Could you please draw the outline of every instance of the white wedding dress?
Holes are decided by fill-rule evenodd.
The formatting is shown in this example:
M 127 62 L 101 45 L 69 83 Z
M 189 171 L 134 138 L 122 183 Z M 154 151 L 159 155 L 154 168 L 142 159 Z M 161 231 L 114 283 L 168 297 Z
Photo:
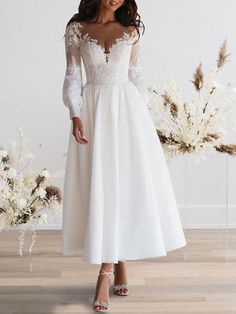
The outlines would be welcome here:
M 142 32 L 139 40 L 135 43 L 138 38 L 136 30 L 126 27 L 118 27 L 112 32 L 104 34 L 91 24 L 82 22 L 72 22 L 65 30 L 65 44 L 67 65 L 63 88 L 63 97 L 64 105 L 69 108 L 70 118 L 77 116 L 81 118 L 87 144 L 79 144 L 72 134 L 72 122 L 71 125 L 64 183 L 63 204 L 63 220 L 62 251 L 65 256 L 82 256 L 84 260 L 92 264 L 109 263 L 116 263 L 120 260 L 137 260 L 148 258 L 166 256 L 167 252 L 185 246 L 186 242 L 182 227 L 171 181 L 163 150 L 147 107 L 148 97 L 142 74 Z M 83 83 L 82 59 L 86 75 L 86 84 Z M 103 48 L 102 41 L 108 45 Z

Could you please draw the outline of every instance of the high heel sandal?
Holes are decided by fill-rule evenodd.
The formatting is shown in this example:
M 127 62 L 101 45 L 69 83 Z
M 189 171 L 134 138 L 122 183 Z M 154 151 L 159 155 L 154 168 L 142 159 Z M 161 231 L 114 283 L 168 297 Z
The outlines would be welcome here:
M 107 301 L 101 300 L 97 300 L 95 301 L 94 299 L 93 305 L 93 309 L 98 312 L 108 312 L 110 310 L 109 303 Z M 112 271 L 107 272 L 101 268 L 100 271 L 102 272 L 97 276 L 104 275 L 108 276 L 109 280 L 109 282 L 108 286 L 110 286 L 110 284 L 111 278 L 109 274 L 111 274 L 114 272 Z
M 124 284 L 117 285 L 113 285 L 113 294 L 121 296 L 127 296 L 129 293 L 128 288 L 128 284 L 126 283 L 122 283 Z M 115 277 L 115 265 L 114 268 L 113 273 Z

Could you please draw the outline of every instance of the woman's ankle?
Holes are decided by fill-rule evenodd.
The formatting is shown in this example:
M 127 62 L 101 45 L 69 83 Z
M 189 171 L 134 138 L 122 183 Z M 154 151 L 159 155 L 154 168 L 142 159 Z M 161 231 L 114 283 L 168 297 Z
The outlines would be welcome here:
M 102 263 L 100 266 L 100 272 L 101 270 L 101 269 L 107 272 L 112 272 L 113 270 L 113 263 Z
M 127 268 L 125 263 L 123 262 L 121 263 L 116 264 L 115 269 L 114 284 L 117 285 L 125 283 L 127 283 L 127 271 L 126 267 Z

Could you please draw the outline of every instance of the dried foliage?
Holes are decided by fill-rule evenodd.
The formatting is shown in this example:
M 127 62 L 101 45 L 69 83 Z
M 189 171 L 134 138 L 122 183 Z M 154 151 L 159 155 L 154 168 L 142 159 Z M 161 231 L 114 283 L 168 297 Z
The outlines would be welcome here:
M 224 153 L 226 153 L 233 156 L 234 155 L 236 155 L 236 144 L 220 144 L 222 145 L 215 146 L 216 151 Z
M 173 101 L 167 93 L 165 93 L 162 95 L 164 102 L 163 104 L 166 106 L 169 106 L 170 108 L 171 115 L 174 117 L 177 117 L 178 115 L 178 108 L 177 104 Z
M 193 80 L 191 81 L 193 84 L 196 90 L 197 91 L 199 92 L 203 86 L 204 78 L 203 72 L 202 71 L 202 67 L 201 62 L 198 67 L 196 69 L 193 76 Z
M 150 96 L 149 107 L 156 129 L 159 139 L 162 144 L 165 151 L 170 157 L 185 153 L 197 153 L 201 154 L 204 150 L 211 149 L 215 149 L 219 152 L 224 152 L 234 156 L 236 149 L 234 144 L 224 145 L 225 138 L 229 130 L 230 126 L 234 125 L 236 131 L 236 121 L 232 118 L 235 116 L 236 100 L 236 89 L 229 85 L 223 85 L 216 82 L 216 77 L 219 71 L 225 64 L 228 58 L 226 41 L 224 41 L 218 52 L 218 57 L 215 65 L 208 75 L 204 75 L 201 62 L 194 72 L 192 81 L 195 91 L 192 101 L 183 101 L 182 94 L 175 81 L 172 77 L 165 77 L 164 81 L 163 88 L 149 87 Z
M 28 229 L 37 224 L 43 224 L 48 223 L 48 216 L 47 211 L 48 209 L 54 218 L 59 212 L 59 204 L 61 203 L 62 197 L 60 189 L 52 184 L 52 180 L 58 176 L 56 175 L 51 175 L 45 168 L 40 171 L 27 171 L 27 167 L 35 157 L 29 150 L 26 144 L 26 140 L 22 130 L 18 129 L 17 139 L 12 141 L 10 148 L 7 151 L 0 147 L 0 228 L 18 227 L 21 232 L 19 243 L 19 254 L 22 255 L 22 250 L 24 242 L 24 232 L 26 223 Z
M 218 69 L 222 68 L 225 64 L 230 54 L 231 53 L 227 53 L 227 41 L 226 39 L 220 48 L 218 54 L 217 65 Z

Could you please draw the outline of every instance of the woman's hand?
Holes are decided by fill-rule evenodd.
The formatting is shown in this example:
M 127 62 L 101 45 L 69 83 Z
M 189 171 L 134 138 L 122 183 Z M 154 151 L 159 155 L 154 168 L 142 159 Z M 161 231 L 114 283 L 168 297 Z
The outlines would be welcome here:
M 86 144 L 89 142 L 84 138 L 83 131 L 83 127 L 81 119 L 78 117 L 74 117 L 72 118 L 73 124 L 73 132 L 72 132 L 77 142 L 81 144 Z

